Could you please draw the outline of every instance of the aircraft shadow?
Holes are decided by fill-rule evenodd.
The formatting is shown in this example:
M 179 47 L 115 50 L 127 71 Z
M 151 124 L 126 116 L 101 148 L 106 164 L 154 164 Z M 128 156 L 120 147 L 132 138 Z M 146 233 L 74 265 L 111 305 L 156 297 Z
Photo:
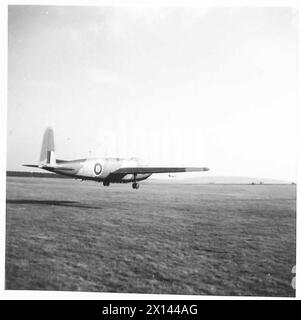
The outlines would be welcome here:
M 8 199 L 7 198 L 6 203 L 13 204 L 24 204 L 43 205 L 55 206 L 72 207 L 80 208 L 95 209 L 101 209 L 101 207 L 97 207 L 88 205 L 82 204 L 76 201 L 71 201 L 51 200 L 32 200 L 24 199 L 12 200 Z

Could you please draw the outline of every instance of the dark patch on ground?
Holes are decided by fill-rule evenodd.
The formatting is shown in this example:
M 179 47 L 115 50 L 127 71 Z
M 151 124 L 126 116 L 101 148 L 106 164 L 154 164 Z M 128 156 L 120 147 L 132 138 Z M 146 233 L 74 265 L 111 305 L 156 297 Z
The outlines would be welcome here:
M 54 200 L 50 201 L 44 200 L 28 200 L 22 199 L 18 200 L 10 199 L 12 200 L 8 199 L 6 201 L 7 204 L 27 204 L 40 205 L 45 206 L 43 205 L 58 206 L 75 207 L 80 208 L 97 209 L 101 209 L 101 207 L 90 206 L 88 205 L 82 204 L 76 201 L 58 201 Z

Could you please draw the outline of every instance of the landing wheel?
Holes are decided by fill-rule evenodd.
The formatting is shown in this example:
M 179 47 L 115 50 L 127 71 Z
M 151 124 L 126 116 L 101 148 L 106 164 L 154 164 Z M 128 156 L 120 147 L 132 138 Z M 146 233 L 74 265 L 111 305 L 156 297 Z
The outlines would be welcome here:
M 135 189 L 139 189 L 139 184 L 136 182 L 135 181 L 132 185 L 132 188 Z
M 109 186 L 110 183 L 109 182 L 105 182 L 104 180 L 103 185 L 104 186 Z

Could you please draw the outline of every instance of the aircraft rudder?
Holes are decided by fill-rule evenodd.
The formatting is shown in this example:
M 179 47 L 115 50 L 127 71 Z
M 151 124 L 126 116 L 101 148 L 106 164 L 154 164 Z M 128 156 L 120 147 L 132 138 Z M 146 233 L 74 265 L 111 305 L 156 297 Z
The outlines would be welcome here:
M 43 137 L 42 144 L 42 146 L 40 156 L 40 163 L 47 164 L 55 164 L 56 162 L 55 158 L 55 154 L 54 135 L 53 128 L 49 127 L 45 130 Z

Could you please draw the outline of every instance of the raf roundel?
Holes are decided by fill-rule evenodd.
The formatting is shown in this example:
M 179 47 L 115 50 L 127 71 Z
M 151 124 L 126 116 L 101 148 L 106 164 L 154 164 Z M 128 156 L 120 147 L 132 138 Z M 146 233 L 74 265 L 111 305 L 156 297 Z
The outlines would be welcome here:
M 102 171 L 102 166 L 98 163 L 96 163 L 94 167 L 94 171 L 96 175 L 100 175 Z

